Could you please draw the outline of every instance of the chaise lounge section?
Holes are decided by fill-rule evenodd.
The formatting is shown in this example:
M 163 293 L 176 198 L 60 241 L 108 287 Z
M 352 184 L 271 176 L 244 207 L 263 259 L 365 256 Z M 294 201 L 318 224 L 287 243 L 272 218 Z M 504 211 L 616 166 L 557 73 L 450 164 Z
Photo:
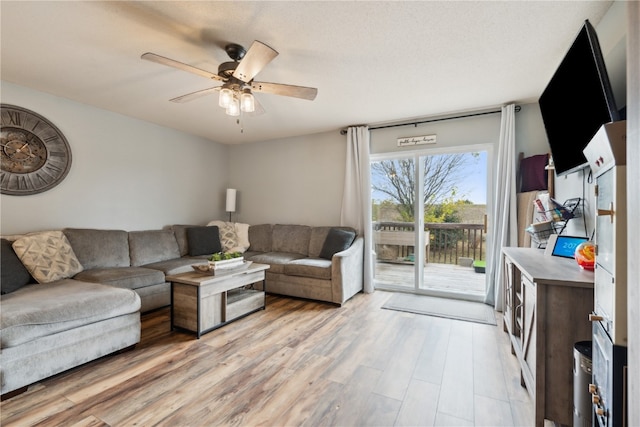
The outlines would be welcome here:
M 0 391 L 3 396 L 43 379 L 98 358 L 136 345 L 140 339 L 140 313 L 170 305 L 170 286 L 165 279 L 165 275 L 191 270 L 191 264 L 203 261 L 202 257 L 181 257 L 174 233 L 169 230 L 133 231 L 66 228 L 61 231 L 42 232 L 16 237 L 14 242 L 2 238 L 2 289 L 0 317 L 0 344 L 1 348 Z

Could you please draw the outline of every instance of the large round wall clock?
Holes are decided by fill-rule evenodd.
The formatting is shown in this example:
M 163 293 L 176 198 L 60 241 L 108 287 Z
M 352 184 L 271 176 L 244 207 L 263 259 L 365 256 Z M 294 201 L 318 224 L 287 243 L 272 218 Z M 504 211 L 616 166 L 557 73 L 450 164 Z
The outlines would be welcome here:
M 0 153 L 1 157 L 0 180 L 0 190 L 1 194 L 18 195 L 28 195 L 47 191 L 61 182 L 67 174 L 71 165 L 71 152 L 68 142 L 60 130 L 51 122 L 35 112 L 16 106 L 5 104 L 0 104 Z

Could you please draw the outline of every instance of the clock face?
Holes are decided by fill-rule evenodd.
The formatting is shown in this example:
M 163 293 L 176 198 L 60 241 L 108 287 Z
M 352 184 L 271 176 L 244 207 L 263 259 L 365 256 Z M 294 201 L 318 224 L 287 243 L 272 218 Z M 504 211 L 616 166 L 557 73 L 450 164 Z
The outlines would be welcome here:
M 0 154 L 1 158 L 0 177 L 0 189 L 2 194 L 21 195 L 36 194 L 50 189 L 62 181 L 67 174 L 71 164 L 71 152 L 67 140 L 57 127 L 43 117 L 33 112 L 23 108 L 2 103 L 0 107 Z

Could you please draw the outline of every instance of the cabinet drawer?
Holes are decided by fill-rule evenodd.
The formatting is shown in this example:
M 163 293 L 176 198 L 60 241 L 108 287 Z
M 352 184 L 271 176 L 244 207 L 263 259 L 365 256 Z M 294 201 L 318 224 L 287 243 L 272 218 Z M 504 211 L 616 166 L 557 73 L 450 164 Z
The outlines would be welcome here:
M 264 307 L 265 301 L 265 295 L 263 291 L 248 289 L 235 289 L 227 292 L 226 299 L 226 304 L 224 316 L 224 321 L 229 321 L 256 310 Z

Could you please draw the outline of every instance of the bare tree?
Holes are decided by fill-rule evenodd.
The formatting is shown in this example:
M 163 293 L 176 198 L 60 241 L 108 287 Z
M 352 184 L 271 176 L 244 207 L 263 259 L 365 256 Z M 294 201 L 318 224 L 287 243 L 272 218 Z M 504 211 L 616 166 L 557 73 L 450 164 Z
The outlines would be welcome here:
M 372 187 L 374 191 L 384 194 L 397 204 L 400 212 L 405 220 L 413 219 L 415 196 L 415 168 L 413 159 L 402 159 L 398 160 L 389 160 L 372 163 L 371 168 L 373 177 L 372 182 Z M 426 209 L 443 202 L 445 199 L 457 196 L 457 184 L 466 176 L 465 169 L 468 164 L 468 153 L 437 155 L 423 157 L 424 161 L 424 204 Z M 473 157 L 477 157 L 477 153 L 472 153 Z

